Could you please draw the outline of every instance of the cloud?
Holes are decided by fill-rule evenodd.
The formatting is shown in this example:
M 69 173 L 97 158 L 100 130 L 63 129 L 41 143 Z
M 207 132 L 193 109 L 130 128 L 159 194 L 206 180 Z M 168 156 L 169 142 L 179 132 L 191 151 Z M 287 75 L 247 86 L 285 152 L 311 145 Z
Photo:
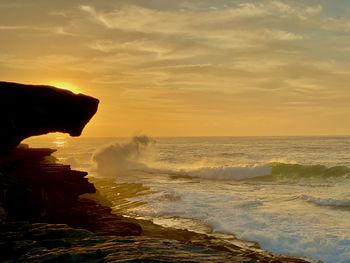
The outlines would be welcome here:
M 27 6 L 27 3 L 25 4 L 8 3 L 4 4 L 6 3 L 0 3 L 0 9 L 8 9 L 19 8 L 23 8 L 26 4 Z
M 24 26 L 14 26 L 10 25 L 12 26 L 4 25 L 0 25 L 0 30 L 20 30 L 27 29 L 31 29 L 30 27 Z
M 9 25 L 0 25 L 0 31 L 33 31 L 47 33 L 59 35 L 72 35 L 72 34 L 68 32 L 63 28 L 58 26 L 59 27 L 46 27 L 34 26 L 16 25 L 17 26 Z
M 161 56 L 171 51 L 171 49 L 166 47 L 166 43 L 163 45 L 154 41 L 145 38 L 143 39 L 138 39 L 131 41 L 123 42 L 119 42 L 108 39 L 104 40 L 97 40 L 88 45 L 93 49 L 104 52 L 122 51 L 126 50 L 129 51 L 131 50 L 145 52 L 155 53 Z
M 299 40 L 303 38 L 303 36 L 294 33 L 281 30 L 276 30 L 266 29 L 267 40 L 268 39 L 285 40 Z
M 345 102 L 350 98 L 347 85 L 350 81 L 348 36 L 350 19 L 331 13 L 320 1 L 263 0 L 239 1 L 164 1 L 160 0 L 150 1 L 87 1 L 78 7 L 76 3 L 50 5 L 43 1 L 41 5 L 31 3 L 32 12 L 16 8 L 11 11 L 17 14 L 15 19 L 5 14 L 0 18 L 1 41 L 0 76 L 36 75 L 36 79 L 67 76 L 78 79 L 104 101 L 100 115 L 107 114 L 111 120 L 107 123 L 119 123 L 120 119 L 132 125 L 134 119 L 141 119 L 145 116 L 161 122 L 150 122 L 149 127 L 165 122 L 171 126 L 171 121 L 181 120 L 188 125 L 201 125 L 215 118 L 228 122 L 232 119 L 240 118 L 260 121 L 268 117 L 270 122 L 275 118 L 275 126 L 285 118 L 294 119 L 297 111 L 303 117 L 303 112 L 325 114 L 335 114 L 347 107 Z M 185 129 L 185 125 L 179 124 L 179 131 Z M 117 129 L 127 130 L 120 124 Z M 43 17 L 36 15 L 43 12 Z
M 191 36 L 206 39 L 231 39 L 242 36 L 243 32 L 247 34 L 246 28 L 255 28 L 253 32 L 250 34 L 250 38 L 259 38 L 259 34 L 254 34 L 260 28 L 265 38 L 271 35 L 272 39 L 291 40 L 302 39 L 295 33 L 284 30 L 277 30 L 266 28 L 266 25 L 259 26 L 258 19 L 273 18 L 279 18 L 282 16 L 293 16 L 297 14 L 300 16 L 306 16 L 313 12 L 307 10 L 295 9 L 281 2 L 273 1 L 268 5 L 248 3 L 241 4 L 233 8 L 218 9 L 211 9 L 201 12 L 197 12 L 186 10 L 175 10 L 171 11 L 165 10 L 156 10 L 134 5 L 124 5 L 117 9 L 109 11 L 101 11 L 96 9 L 92 6 L 86 5 L 80 7 L 82 11 L 87 13 L 98 23 L 110 29 L 117 29 L 125 31 L 153 34 L 154 33 L 166 35 L 182 35 L 182 37 Z M 274 31 L 275 31 L 281 36 L 277 39 L 275 35 L 265 33 Z
M 328 31 L 338 32 L 342 32 L 346 33 L 350 32 L 350 22 L 348 19 L 342 18 L 335 18 L 329 17 L 331 18 L 326 18 L 324 23 L 322 23 L 321 28 Z

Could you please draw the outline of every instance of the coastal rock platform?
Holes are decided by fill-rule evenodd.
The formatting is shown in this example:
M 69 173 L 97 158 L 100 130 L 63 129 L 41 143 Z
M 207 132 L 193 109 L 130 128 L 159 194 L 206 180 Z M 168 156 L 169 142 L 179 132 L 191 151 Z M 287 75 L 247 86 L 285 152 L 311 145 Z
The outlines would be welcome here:
M 135 219 L 113 214 L 111 208 L 80 195 L 87 193 L 95 193 L 96 189 L 86 178 L 87 173 L 71 170 L 69 166 L 56 163 L 56 159 L 50 155 L 55 151 L 51 149 L 32 149 L 22 145 L 14 149 L 10 154 L 0 157 L 0 250 L 5 252 L 0 255 L 0 261 L 9 262 L 252 262 L 286 262 L 303 263 L 308 261 L 273 254 L 260 249 L 258 244 L 249 248 L 237 246 L 211 236 L 190 231 L 163 227 L 146 220 Z
M 1 233 L 0 244 L 0 248 L 3 252 L 0 259 L 7 263 L 22 262 L 241 262 L 254 262 L 247 258 L 237 257 L 229 253 L 221 252 L 201 246 L 189 245 L 177 241 L 157 238 L 141 237 L 101 236 L 97 236 L 90 232 L 85 230 L 71 228 L 66 225 L 56 224 L 47 224 L 41 223 L 31 224 L 24 222 L 14 222 L 0 225 Z

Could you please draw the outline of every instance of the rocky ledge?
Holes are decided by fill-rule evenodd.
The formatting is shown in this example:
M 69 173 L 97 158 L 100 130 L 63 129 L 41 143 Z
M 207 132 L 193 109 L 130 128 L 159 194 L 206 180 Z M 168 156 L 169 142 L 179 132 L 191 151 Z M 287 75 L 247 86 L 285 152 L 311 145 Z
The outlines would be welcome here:
M 46 224 L 42 223 L 30 224 L 23 222 L 18 222 L 0 225 L 1 232 L 0 236 L 5 242 L 0 243 L 0 248 L 3 252 L 1 256 L 3 261 L 8 263 L 21 262 L 226 262 L 255 262 L 241 257 L 236 257 L 229 253 L 220 253 L 214 250 L 202 246 L 188 245 L 177 241 L 164 239 L 145 237 L 98 236 L 86 230 L 70 228 L 66 225 L 56 224 Z M 12 255 L 18 255 L 15 259 Z
M 99 100 L 82 94 L 75 94 L 70 91 L 56 88 L 51 86 L 37 85 L 27 85 L 0 81 L 0 120 L 1 124 L 0 135 L 0 152 L 8 151 L 19 144 L 22 140 L 31 136 L 45 134 L 51 132 L 59 132 L 68 133 L 72 136 L 79 136 L 85 126 L 97 111 Z
M 129 222 L 128 219 L 111 214 L 111 208 L 100 205 L 92 200 L 78 197 L 83 194 L 96 192 L 94 185 L 89 182 L 86 177 L 87 173 L 79 171 L 71 170 L 69 165 L 57 164 L 55 158 L 50 155 L 56 150 L 46 149 L 32 149 L 22 146 L 16 148 L 9 154 L 0 158 L 0 200 L 6 213 L 7 220 L 12 221 L 26 220 L 32 222 L 63 223 L 75 227 L 85 228 L 98 234 L 115 235 L 140 235 L 142 229 L 139 225 Z

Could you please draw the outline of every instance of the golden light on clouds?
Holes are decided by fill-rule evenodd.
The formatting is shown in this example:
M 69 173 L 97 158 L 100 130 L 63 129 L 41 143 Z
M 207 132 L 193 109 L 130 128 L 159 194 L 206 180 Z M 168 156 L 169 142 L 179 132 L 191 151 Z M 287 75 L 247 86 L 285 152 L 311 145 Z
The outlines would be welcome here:
M 241 135 L 342 135 L 350 134 L 350 93 L 348 85 L 350 81 L 350 55 L 349 46 L 350 4 L 348 0 L 331 1 L 325 0 L 296 1 L 292 0 L 200 0 L 175 1 L 165 0 L 143 1 L 136 0 L 100 1 L 50 1 L 50 5 L 44 0 L 32 2 L 19 0 L 14 4 L 0 4 L 0 79 L 25 83 L 48 84 L 98 97 L 101 101 L 99 110 L 85 134 L 89 136 L 130 136 L 140 131 L 154 136 Z

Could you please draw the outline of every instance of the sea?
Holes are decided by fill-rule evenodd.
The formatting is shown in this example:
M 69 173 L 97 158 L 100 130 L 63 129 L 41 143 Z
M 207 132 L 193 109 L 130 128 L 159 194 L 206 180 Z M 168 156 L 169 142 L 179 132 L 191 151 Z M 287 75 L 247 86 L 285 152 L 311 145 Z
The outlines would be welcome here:
M 89 178 L 105 178 L 114 183 L 104 185 L 99 191 L 102 196 L 107 191 L 115 209 L 129 216 L 148 219 L 157 224 L 200 232 L 234 236 L 242 240 L 258 242 L 263 249 L 276 253 L 297 257 L 304 257 L 329 263 L 350 262 L 350 137 L 204 137 L 156 138 L 145 136 L 136 136 L 132 138 L 74 138 L 58 134 L 29 138 L 24 142 L 33 147 L 42 147 L 59 149 L 54 155 L 61 163 L 69 164 L 75 169 L 89 171 Z M 127 192 L 122 203 L 118 202 L 118 195 Z

